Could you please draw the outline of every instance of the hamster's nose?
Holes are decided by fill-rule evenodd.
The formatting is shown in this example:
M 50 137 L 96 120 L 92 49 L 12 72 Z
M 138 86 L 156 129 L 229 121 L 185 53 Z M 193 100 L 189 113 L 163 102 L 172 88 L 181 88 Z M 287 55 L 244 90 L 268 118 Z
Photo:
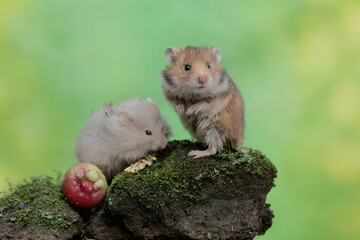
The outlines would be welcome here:
M 197 79 L 199 84 L 203 85 L 207 83 L 208 79 L 206 75 L 199 75 Z
M 166 146 L 166 144 L 160 144 L 158 145 L 157 146 L 157 150 L 160 150 L 165 148 Z

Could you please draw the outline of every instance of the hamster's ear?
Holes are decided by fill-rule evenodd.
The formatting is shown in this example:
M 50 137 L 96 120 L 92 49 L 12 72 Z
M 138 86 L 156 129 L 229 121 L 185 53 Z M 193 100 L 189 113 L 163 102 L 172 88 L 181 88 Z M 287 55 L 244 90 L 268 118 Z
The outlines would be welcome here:
M 147 99 L 148 102 L 154 103 L 154 102 L 149 96 Z
M 176 55 L 180 52 L 179 49 L 177 49 L 172 47 L 168 47 L 165 52 L 165 56 L 168 62 L 170 63 L 174 62 L 174 55 Z
M 170 137 L 171 137 L 172 133 L 171 129 L 165 118 L 162 115 L 161 117 L 163 122 L 162 131 L 163 133 L 167 139 Z
M 118 113 L 118 116 L 121 120 L 122 121 L 126 123 L 132 123 L 133 121 L 133 120 L 129 114 L 128 112 L 122 111 Z
M 216 61 L 219 62 L 220 61 L 222 56 L 221 57 L 221 53 L 220 49 L 216 48 L 213 48 L 212 51 L 214 54 L 216 58 Z
M 108 118 L 111 114 L 113 114 L 114 111 L 113 106 L 113 102 L 111 101 L 108 105 L 105 101 L 103 108 L 105 114 Z

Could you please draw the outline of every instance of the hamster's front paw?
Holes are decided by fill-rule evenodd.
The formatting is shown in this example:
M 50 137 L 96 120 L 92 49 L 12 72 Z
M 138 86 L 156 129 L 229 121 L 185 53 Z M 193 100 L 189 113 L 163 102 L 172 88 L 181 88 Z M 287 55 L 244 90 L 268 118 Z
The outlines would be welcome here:
M 175 112 L 179 114 L 183 114 L 184 112 L 185 107 L 184 104 L 180 103 L 178 104 L 176 104 L 174 108 Z
M 199 111 L 199 104 L 194 104 L 192 105 L 187 109 L 186 114 L 187 115 L 197 114 Z

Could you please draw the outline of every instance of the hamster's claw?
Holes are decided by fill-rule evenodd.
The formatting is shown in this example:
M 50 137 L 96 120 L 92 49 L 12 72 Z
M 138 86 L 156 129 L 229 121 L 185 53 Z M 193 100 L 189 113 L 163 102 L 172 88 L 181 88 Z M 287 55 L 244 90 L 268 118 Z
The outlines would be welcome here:
M 175 112 L 179 114 L 183 114 L 184 112 L 184 108 L 185 110 L 184 104 L 176 104 L 174 108 Z
M 195 105 L 192 105 L 187 109 L 186 114 L 187 115 L 197 114 L 199 110 L 199 106 L 197 104 L 193 104 Z

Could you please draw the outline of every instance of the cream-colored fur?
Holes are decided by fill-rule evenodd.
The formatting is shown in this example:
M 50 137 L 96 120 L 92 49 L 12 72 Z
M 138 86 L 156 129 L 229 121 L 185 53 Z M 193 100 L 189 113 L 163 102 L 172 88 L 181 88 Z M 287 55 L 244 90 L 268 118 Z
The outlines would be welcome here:
M 118 106 L 114 106 L 111 104 L 105 104 L 103 108 L 91 114 L 86 125 L 79 135 L 75 147 L 75 152 L 80 162 L 88 162 L 97 165 L 104 173 L 108 179 L 111 179 L 114 175 L 139 159 L 145 154 L 150 151 L 154 151 L 165 148 L 167 140 L 170 134 L 170 127 L 162 116 L 156 104 L 151 99 L 145 100 L 136 98 L 129 100 L 120 102 Z M 150 130 L 152 135 L 146 135 L 145 130 Z

